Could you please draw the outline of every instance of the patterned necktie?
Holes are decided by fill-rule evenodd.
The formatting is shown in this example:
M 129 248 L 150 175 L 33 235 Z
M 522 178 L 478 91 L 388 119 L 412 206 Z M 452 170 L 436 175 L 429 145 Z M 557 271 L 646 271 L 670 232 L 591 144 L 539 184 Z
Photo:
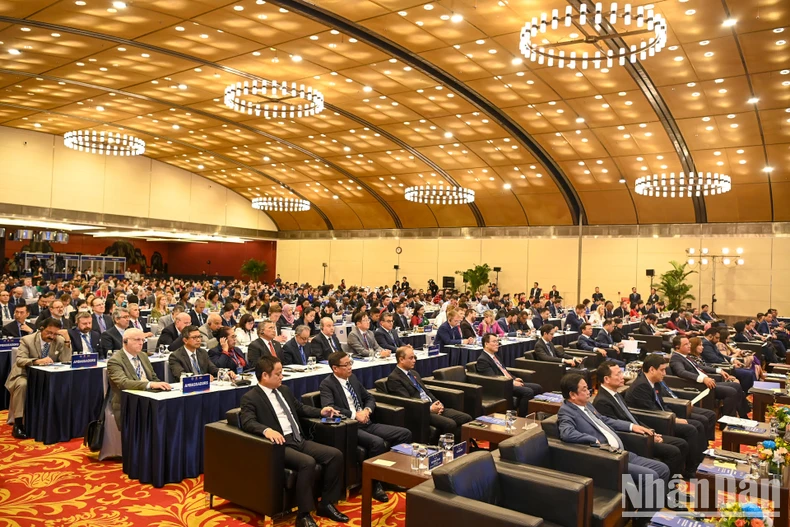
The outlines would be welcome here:
M 370 349 L 370 347 L 367 338 L 366 333 L 362 333 L 363 337 L 364 344 L 366 349 Z
M 334 341 L 332 337 L 327 337 L 327 339 L 329 342 L 330 346 L 333 351 L 337 351 L 337 349 L 334 343 Z
M 271 341 L 269 343 L 269 347 L 272 358 L 277 356 L 275 350 Z
M 196 357 L 196 353 L 192 353 L 191 356 L 191 360 L 193 371 L 196 375 L 202 374 Z
M 493 359 L 495 363 L 499 369 L 506 378 L 511 379 L 512 377 L 510 373 L 506 370 L 496 357 L 497 356 L 492 356 Z
M 420 385 L 417 383 L 416 378 L 414 378 L 411 372 L 407 372 L 407 376 L 415 388 L 418 390 L 420 398 L 423 400 L 430 400 L 430 398 Z
M 45 342 L 44 344 L 43 342 L 42 353 L 42 358 L 46 358 L 48 356 L 50 349 L 50 343 Z
M 3 319 L 6 320 L 12 319 L 11 318 L 9 310 L 8 305 L 8 304 L 7 304 L 3 306 Z
M 141 378 L 142 372 L 141 363 L 139 357 L 135 356 L 133 358 L 135 365 L 135 372 L 139 380 Z
M 302 442 L 302 437 L 299 429 L 289 409 L 284 400 L 276 388 L 273 392 L 279 404 L 286 416 L 288 420 L 291 427 L 293 439 L 298 443 Z
M 93 352 L 93 350 L 87 335 L 83 333 L 81 336 L 83 340 L 84 344 L 84 348 L 83 351 L 86 352 Z
M 357 411 L 361 411 L 362 409 L 360 402 L 356 393 L 352 386 L 351 386 L 349 381 L 347 381 L 346 384 L 346 388 L 350 394 L 354 403 L 355 409 Z

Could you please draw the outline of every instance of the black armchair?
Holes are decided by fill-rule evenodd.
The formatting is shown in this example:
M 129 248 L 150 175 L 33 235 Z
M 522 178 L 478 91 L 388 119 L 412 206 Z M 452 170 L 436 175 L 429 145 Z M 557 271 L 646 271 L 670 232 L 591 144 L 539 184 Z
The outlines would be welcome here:
M 484 525 L 490 527 L 541 526 L 544 521 L 560 527 L 583 527 L 588 511 L 584 483 L 556 479 L 524 471 L 507 463 L 495 463 L 491 454 L 487 452 L 476 452 L 462 457 L 433 471 L 433 478 L 407 491 L 406 512 L 406 527 L 434 527 L 438 525 Z M 562 503 L 562 507 L 557 507 L 556 503 Z
M 204 491 L 209 494 L 210 506 L 213 506 L 213 497 L 218 496 L 240 506 L 265 516 L 272 517 L 288 512 L 296 506 L 295 488 L 296 474 L 293 470 L 284 467 L 285 447 L 273 443 L 264 437 L 252 435 L 239 429 L 239 408 L 226 412 L 226 420 L 208 424 L 204 428 Z M 301 419 L 300 424 L 310 439 L 345 451 L 345 445 L 352 444 L 356 450 L 357 422 L 345 421 L 338 425 L 321 424 L 320 419 Z M 244 466 L 267 482 L 264 486 L 250 485 L 248 478 L 240 477 L 237 465 L 227 462 L 227 457 L 224 453 L 229 451 L 248 453 Z M 316 464 L 315 495 L 320 495 L 322 466 Z
M 622 475 L 628 472 L 628 454 L 624 452 L 618 454 L 588 446 L 563 443 L 556 439 L 548 439 L 543 431 L 537 429 L 532 432 L 526 432 L 510 438 L 500 443 L 498 451 L 493 454 L 495 459 L 500 458 L 504 462 L 522 465 L 530 465 L 529 474 L 536 473 L 559 480 L 575 481 L 585 484 L 590 513 L 587 517 L 593 527 L 616 527 L 625 524 L 622 515 Z
M 332 444 L 344 454 L 345 469 L 344 473 L 346 489 L 361 484 L 361 476 L 362 464 L 366 458 L 367 451 L 359 444 L 356 437 L 353 438 L 346 436 L 346 441 L 340 445 Z M 376 422 L 396 426 L 404 426 L 405 413 L 403 408 L 379 403 L 377 400 L 375 416 Z M 301 398 L 303 403 L 321 409 L 320 392 L 316 391 L 303 394 Z M 351 422 L 358 426 L 354 419 L 344 419 L 344 423 Z
M 512 403 L 513 391 L 513 385 L 512 381 L 503 377 L 487 377 L 472 373 L 466 373 L 464 366 L 454 366 L 435 370 L 433 377 L 423 378 L 423 382 L 432 389 L 435 386 L 464 391 L 464 412 L 474 417 L 499 412 L 505 412 Z
M 520 369 L 534 371 L 533 381 L 538 383 L 547 391 L 558 391 L 561 389 L 560 384 L 560 380 L 567 370 L 567 366 L 563 363 L 541 361 L 536 359 L 533 351 L 529 351 L 524 354 L 524 358 L 515 358 L 515 366 Z
M 401 407 L 404 411 L 404 424 L 399 426 L 404 426 L 412 432 L 413 441 L 422 443 L 435 444 L 438 440 L 438 431 L 430 425 L 430 403 L 419 399 L 408 398 L 388 393 L 386 378 L 375 380 L 375 389 L 369 390 L 376 400 L 377 406 L 381 403 Z M 464 392 L 460 390 L 450 389 L 431 385 L 430 390 L 442 403 L 445 407 L 462 411 L 464 406 Z
M 622 442 L 625 450 L 643 457 L 653 458 L 654 442 L 653 436 L 638 434 L 630 432 L 625 432 L 615 431 Z M 558 425 L 558 419 L 557 415 L 553 415 L 540 422 L 546 435 L 551 438 L 560 439 Z
M 679 398 L 688 399 L 693 399 L 701 393 L 706 387 L 702 384 L 697 382 L 672 375 L 668 366 L 667 373 L 663 381 Z M 712 389 L 699 403 L 700 407 L 710 409 L 715 411 L 717 408 L 717 403 L 714 392 Z M 717 382 L 721 382 L 723 379 L 719 374 L 712 374 L 709 376 Z

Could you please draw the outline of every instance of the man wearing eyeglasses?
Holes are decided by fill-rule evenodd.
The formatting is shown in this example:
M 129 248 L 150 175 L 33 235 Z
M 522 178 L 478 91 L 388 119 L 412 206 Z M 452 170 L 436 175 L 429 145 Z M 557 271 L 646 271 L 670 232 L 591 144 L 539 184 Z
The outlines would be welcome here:
M 343 351 L 331 353 L 328 360 L 334 374 L 325 378 L 320 385 L 321 405 L 325 407 L 330 406 L 347 418 L 352 418 L 358 420 L 358 442 L 366 451 L 368 459 L 385 453 L 390 446 L 411 442 L 412 435 L 409 429 L 373 422 L 371 418 L 375 410 L 376 404 L 373 397 L 352 373 L 353 358 Z M 373 487 L 372 497 L 380 502 L 387 502 L 388 498 L 379 481 L 375 481 Z
M 129 325 L 130 317 L 128 309 L 124 308 L 116 308 L 112 315 L 113 327 L 109 328 L 105 332 L 101 334 L 100 340 L 101 350 L 101 357 L 104 358 L 110 350 L 119 350 L 123 348 L 123 334 Z
M 168 361 L 171 372 L 175 380 L 179 381 L 184 373 L 190 373 L 195 375 L 210 374 L 212 382 L 218 376 L 218 367 L 211 362 L 208 355 L 208 352 L 200 347 L 202 335 L 198 327 L 193 325 L 189 325 L 182 330 L 183 346 L 170 355 Z M 230 372 L 231 378 L 235 379 L 235 372 Z

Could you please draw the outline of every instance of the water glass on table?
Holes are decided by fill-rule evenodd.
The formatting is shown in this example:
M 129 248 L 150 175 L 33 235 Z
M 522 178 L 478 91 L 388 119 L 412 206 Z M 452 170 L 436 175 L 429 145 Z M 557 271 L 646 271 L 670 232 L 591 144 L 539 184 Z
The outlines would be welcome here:
M 307 358 L 307 370 L 310 371 L 314 370 L 316 367 L 316 361 L 315 357 L 311 356 Z
M 445 463 L 453 460 L 453 450 L 455 437 L 454 434 L 448 433 L 440 436 L 439 444 L 443 451 L 443 462 Z
M 512 433 L 514 430 L 514 426 L 516 422 L 516 414 L 513 410 L 508 410 L 505 417 L 506 425 L 506 431 Z
M 420 461 L 418 456 L 418 452 L 420 445 L 417 443 L 412 443 L 411 446 L 412 451 L 411 454 L 411 470 L 415 471 L 419 470 Z

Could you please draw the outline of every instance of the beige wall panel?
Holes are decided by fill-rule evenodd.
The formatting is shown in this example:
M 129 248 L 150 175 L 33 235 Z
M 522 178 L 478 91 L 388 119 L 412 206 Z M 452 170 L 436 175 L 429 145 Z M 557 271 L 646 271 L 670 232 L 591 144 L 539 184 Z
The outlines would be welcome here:
M 773 307 L 779 310 L 780 315 L 787 315 L 790 311 L 790 282 L 786 278 L 790 269 L 790 238 L 774 238 L 772 241 L 772 273 L 770 278 L 771 282 L 771 293 L 770 306 L 765 307 Z
M 252 208 L 250 201 L 233 191 L 226 188 L 225 195 L 225 201 L 227 205 L 226 212 L 226 221 L 228 226 L 247 228 L 251 227 L 263 230 L 277 230 L 273 221 L 263 212 Z
M 298 240 L 277 240 L 276 261 L 276 271 L 281 277 L 283 281 L 291 282 L 295 281 L 300 282 L 299 274 L 300 262 L 300 253 L 302 246 L 309 247 L 308 243 Z
M 373 286 L 362 281 L 362 273 L 363 265 L 362 256 L 364 245 L 363 240 L 332 240 L 330 252 L 324 258 L 311 265 L 311 269 L 315 268 L 320 278 L 312 283 L 320 284 L 321 261 L 329 264 L 327 271 L 327 277 L 328 283 L 339 284 L 343 278 L 348 286 L 355 284 L 367 286 Z M 306 256 L 303 251 L 301 256 L 303 263 Z M 326 254 L 321 250 L 317 250 L 321 254 Z M 304 262 L 301 267 L 304 269 Z
M 226 188 L 218 183 L 211 181 L 191 173 L 191 195 L 189 216 L 191 222 L 221 226 L 226 224 Z
M 615 300 L 628 295 L 632 286 L 637 285 L 637 273 L 636 269 L 637 255 L 637 239 L 591 238 L 584 238 L 582 252 L 582 280 L 581 295 L 582 299 L 587 298 L 594 292 L 594 288 L 598 286 L 606 299 Z
M 309 244 L 300 246 L 298 273 L 300 283 L 308 282 L 313 285 L 320 285 L 322 281 L 323 273 L 322 263 L 330 264 L 330 253 L 334 242 L 329 240 L 314 240 Z M 329 278 L 329 268 L 327 268 L 327 281 Z
M 653 282 L 656 287 L 660 280 L 660 275 L 672 268 L 669 261 L 676 261 L 680 263 L 685 262 L 685 251 L 688 247 L 697 246 L 700 241 L 696 238 L 639 238 L 637 245 L 637 260 L 635 264 L 635 284 L 643 299 L 648 299 L 650 284 L 650 278 L 646 276 L 646 269 L 652 269 L 656 272 Z M 694 286 L 690 293 L 697 297 L 700 292 L 699 287 L 700 281 L 698 273 L 689 276 L 688 282 Z
M 400 245 L 403 250 L 400 256 L 401 277 L 406 276 L 411 286 L 418 290 L 422 289 L 427 291 L 427 281 L 431 279 L 435 280 L 440 287 L 441 285 L 441 280 L 437 273 L 437 268 L 439 249 L 439 239 L 400 239 Z
M 151 167 L 154 160 L 144 157 L 121 158 L 112 156 L 106 158 L 103 213 L 139 217 L 148 215 L 151 191 Z
M 103 195 L 105 191 L 105 182 L 106 156 L 100 155 L 93 155 L 75 151 L 64 147 L 61 139 L 57 139 L 54 156 L 51 207 L 58 208 L 76 210 L 87 212 L 99 213 L 103 212 Z
M 501 267 L 503 271 L 499 272 L 499 285 L 500 291 L 507 292 L 522 291 L 525 286 L 528 274 L 528 255 L 529 239 L 519 239 L 505 238 L 507 239 L 481 239 L 482 249 L 482 255 L 481 264 L 486 263 L 491 267 Z M 496 281 L 496 273 L 492 272 L 490 276 L 491 283 Z
M 463 290 L 462 276 L 454 274 L 457 270 L 464 271 L 481 263 L 481 240 L 477 239 L 439 239 L 439 248 L 437 269 L 435 281 L 441 287 L 441 280 L 443 276 L 451 276 L 455 277 L 456 289 Z
M 153 185 L 151 197 L 150 218 L 184 221 L 191 221 L 191 174 L 175 167 L 160 163 L 153 163 L 151 174 Z
M 53 162 L 53 136 L 44 134 L 0 127 L 0 182 L 0 194 L 2 201 L 20 205 L 49 207 L 51 198 Z M 31 192 L 30 182 L 35 182 L 37 192 Z
M 528 255 L 528 275 L 522 290 L 528 294 L 533 283 L 537 281 L 544 292 L 548 292 L 552 285 L 556 285 L 564 299 L 564 304 L 569 305 L 575 303 L 577 295 L 578 249 L 578 240 L 570 238 L 558 239 L 547 239 L 539 238 L 529 240 Z
M 398 240 L 394 239 L 371 239 L 369 240 L 364 240 L 362 254 L 362 283 L 370 286 L 379 285 L 386 285 L 391 286 L 395 280 L 395 274 L 394 265 L 398 264 L 398 256 L 395 250 L 398 245 Z M 399 271 L 398 276 L 403 276 Z

